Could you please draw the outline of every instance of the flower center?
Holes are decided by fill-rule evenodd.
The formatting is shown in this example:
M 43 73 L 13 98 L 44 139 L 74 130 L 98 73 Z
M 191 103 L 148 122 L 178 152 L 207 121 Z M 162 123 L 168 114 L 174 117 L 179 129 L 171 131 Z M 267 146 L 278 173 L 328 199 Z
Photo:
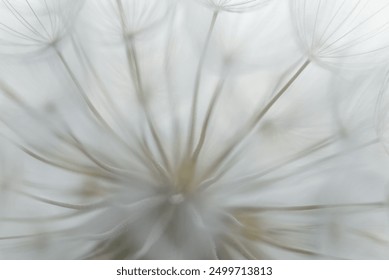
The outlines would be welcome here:
M 195 190 L 196 186 L 196 163 L 191 160 L 184 160 L 178 167 L 174 175 L 173 181 L 174 189 L 173 191 L 176 193 L 181 193 L 183 197 L 186 194 L 192 193 Z
M 181 193 L 178 193 L 171 195 L 169 199 L 169 201 L 170 203 L 175 205 L 180 204 L 185 201 L 185 196 Z

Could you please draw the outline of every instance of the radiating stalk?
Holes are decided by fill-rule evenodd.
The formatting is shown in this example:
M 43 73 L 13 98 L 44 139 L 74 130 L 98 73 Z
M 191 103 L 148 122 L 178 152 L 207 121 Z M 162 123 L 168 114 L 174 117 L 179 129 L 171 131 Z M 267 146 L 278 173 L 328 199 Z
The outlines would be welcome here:
M 124 10 L 121 0 L 116 0 L 120 15 L 120 19 L 123 33 L 123 36 L 125 40 L 126 53 L 129 70 L 133 80 L 135 87 L 138 100 L 142 108 L 146 118 L 147 124 L 150 129 L 154 141 L 156 145 L 163 162 L 166 169 L 167 173 L 171 173 L 172 171 L 171 165 L 161 140 L 156 129 L 155 124 L 150 111 L 146 103 L 145 96 L 140 68 L 137 54 L 133 38 L 127 38 L 126 33 L 126 26 Z
M 215 25 L 218 15 L 218 11 L 214 11 L 212 18 L 206 37 L 201 54 L 199 60 L 197 68 L 196 73 L 194 88 L 192 99 L 192 103 L 190 120 L 189 135 L 187 151 L 189 155 L 192 151 L 192 149 L 194 142 L 195 131 L 197 119 L 198 101 L 199 89 L 200 89 L 202 74 L 205 58 L 208 48 L 209 44 Z
M 219 157 L 217 157 L 211 165 L 205 177 L 206 178 L 212 175 L 224 162 L 240 145 L 243 141 L 249 137 L 258 125 L 263 118 L 268 112 L 285 93 L 311 62 L 308 58 L 305 61 L 288 81 L 270 100 L 258 113 L 259 114 L 254 115 L 251 121 L 239 132 L 235 134 L 236 136 L 226 147 Z
M 204 144 L 206 138 L 206 134 L 208 130 L 209 124 L 219 98 L 225 83 L 225 78 L 222 78 L 218 83 L 215 89 L 210 103 L 207 110 L 205 118 L 201 127 L 202 127 L 200 135 L 200 137 L 197 144 L 192 156 L 194 162 L 196 161 L 199 155 Z

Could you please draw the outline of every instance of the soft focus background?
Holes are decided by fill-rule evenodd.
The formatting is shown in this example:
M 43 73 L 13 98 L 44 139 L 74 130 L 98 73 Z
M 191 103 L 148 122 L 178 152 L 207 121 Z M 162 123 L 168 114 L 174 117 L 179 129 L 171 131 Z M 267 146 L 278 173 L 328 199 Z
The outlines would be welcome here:
M 388 93 L 389 37 L 389 4 L 382 0 L 86 0 L 5 0 L 0 2 L 0 259 L 389 259 L 389 98 Z

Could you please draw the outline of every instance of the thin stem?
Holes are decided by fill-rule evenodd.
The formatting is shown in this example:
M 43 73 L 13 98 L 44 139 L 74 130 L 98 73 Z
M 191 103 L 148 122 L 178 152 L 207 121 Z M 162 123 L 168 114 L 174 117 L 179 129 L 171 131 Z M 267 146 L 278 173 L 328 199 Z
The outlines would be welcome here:
M 63 208 L 75 210 L 86 210 L 91 211 L 107 207 L 109 202 L 104 200 L 102 201 L 89 204 L 79 205 L 81 204 L 73 204 L 49 199 L 31 194 L 30 193 L 19 190 L 14 189 L 12 191 L 19 194 L 37 201 L 48 204 L 49 205 L 57 206 Z
M 104 160 L 97 157 L 99 153 L 96 151 L 90 151 L 90 148 L 86 147 L 78 137 L 72 132 L 70 128 L 67 128 L 68 132 L 71 137 L 73 141 L 68 143 L 73 147 L 74 147 L 84 155 L 103 171 L 107 172 L 113 175 L 114 177 L 119 176 L 124 176 L 125 179 L 127 175 L 132 177 L 130 178 L 137 178 L 143 180 L 150 180 L 146 173 L 139 170 L 133 168 L 129 168 L 123 169 L 122 167 L 114 166 L 108 162 L 104 162 Z
M 173 79 L 171 65 L 172 54 L 174 53 L 174 28 L 175 14 L 176 10 L 174 10 L 171 18 L 169 22 L 169 30 L 165 50 L 164 61 L 165 75 L 169 105 L 169 111 L 171 112 L 173 141 L 171 141 L 173 151 L 176 151 L 172 156 L 173 165 L 176 166 L 181 158 L 182 146 L 182 136 L 181 128 L 179 120 L 179 113 L 177 109 L 178 107 L 177 103 L 175 102 L 173 85 L 172 83 Z
M 314 167 L 321 164 L 333 159 L 354 153 L 355 152 L 359 151 L 379 143 L 379 139 L 377 138 L 372 140 L 371 140 L 361 144 L 348 150 L 347 150 L 337 153 L 332 154 L 327 156 L 305 164 L 298 167 L 299 168 L 297 172 L 293 171 L 284 175 L 274 178 L 269 179 L 274 182 L 289 178 L 292 176 L 304 174 L 302 173 L 307 172 L 310 170 Z
M 296 206 L 273 206 L 265 207 L 267 206 L 259 207 L 240 207 L 229 209 L 235 211 L 243 211 L 246 213 L 250 213 L 255 214 L 261 212 L 275 212 L 306 211 L 315 211 L 319 210 L 340 209 L 353 209 L 357 208 L 362 210 L 371 209 L 383 208 L 388 207 L 387 202 L 378 201 L 376 202 L 357 203 L 343 204 L 324 204 Z
M 232 182 L 228 182 L 228 185 L 243 185 L 254 180 L 257 180 L 266 175 L 273 172 L 278 170 L 295 162 L 300 159 L 318 151 L 320 151 L 325 148 L 334 143 L 336 138 L 330 137 L 311 146 L 304 150 L 292 155 L 289 157 L 264 170 L 250 174 L 248 174 L 238 178 Z M 227 168 L 223 168 L 223 172 L 220 173 L 211 178 L 206 180 L 201 183 L 202 190 L 206 190 L 216 184 L 229 169 Z
M 288 81 L 271 99 L 262 110 L 258 112 L 258 114 L 253 117 L 252 121 L 243 128 L 241 132 L 236 134 L 236 136 L 224 150 L 220 156 L 216 158 L 214 162 L 211 165 L 205 177 L 207 178 L 216 171 L 225 160 L 227 158 L 239 147 L 242 142 L 250 136 L 259 123 L 267 113 L 276 103 L 279 99 L 290 87 L 306 68 L 311 62 L 310 59 L 306 59 L 305 61 Z
M 97 177 L 112 180 L 110 179 L 114 179 L 110 176 L 110 174 L 100 172 L 94 168 L 93 167 L 85 166 L 75 162 L 68 162 L 56 161 L 50 158 L 47 158 L 22 145 L 12 141 L 12 143 L 13 143 L 24 152 L 33 158 L 39 161 L 49 165 L 52 166 L 65 170 L 79 174 L 92 177 Z
M 201 83 L 202 74 L 205 58 L 208 48 L 209 44 L 215 25 L 218 15 L 218 11 L 214 11 L 212 18 L 206 37 L 198 64 L 196 73 L 194 89 L 192 100 L 192 104 L 190 122 L 190 127 L 187 151 L 190 155 L 194 142 L 194 137 L 197 118 L 198 96 Z
M 96 118 L 103 123 L 105 127 L 110 127 L 106 122 L 105 120 L 98 111 L 92 102 L 87 95 L 87 94 L 81 85 L 77 78 L 75 74 L 66 60 L 61 51 L 59 51 L 57 47 L 54 47 L 55 52 L 64 67 L 75 85 L 80 92 L 82 97 L 86 103 L 88 107 Z
M 154 142 L 156 145 L 159 153 L 166 168 L 168 173 L 171 173 L 172 168 L 169 160 L 158 133 L 153 119 L 150 111 L 146 103 L 146 99 L 145 92 L 143 86 L 142 77 L 136 49 L 134 42 L 133 37 L 128 37 L 126 33 L 127 25 L 125 21 L 126 17 L 124 11 L 123 5 L 121 0 L 116 1 L 118 7 L 124 40 L 125 40 L 126 53 L 127 61 L 130 73 L 132 77 L 136 92 L 138 100 L 142 108 L 146 118 L 147 124 L 150 129 Z
M 118 108 L 116 108 L 111 96 L 99 75 L 96 68 L 93 65 L 85 51 L 82 46 L 78 46 L 76 42 L 72 36 L 72 42 L 77 55 L 81 62 L 82 60 L 95 79 L 110 109 L 110 113 L 115 116 L 116 123 L 123 131 L 127 130 L 131 137 L 139 141 L 139 138 L 130 126 L 124 124 L 119 120 L 125 119 Z M 115 138 L 134 155 L 139 162 L 141 162 L 144 167 L 148 168 L 147 162 L 144 157 L 137 149 L 132 146 L 121 136 L 112 129 L 110 130 Z
M 203 122 L 202 127 L 201 134 L 192 157 L 194 162 L 196 161 L 200 153 L 205 141 L 210 121 L 220 95 L 224 86 L 225 82 L 225 78 L 222 78 L 218 83 L 214 91 L 212 99 L 208 107 L 205 118 Z
M 257 116 L 256 116 L 247 130 L 247 134 L 249 134 L 256 126 L 266 114 L 278 100 L 289 88 L 295 81 L 310 63 L 311 62 L 308 58 L 303 64 L 296 72 L 292 77 L 272 98 Z

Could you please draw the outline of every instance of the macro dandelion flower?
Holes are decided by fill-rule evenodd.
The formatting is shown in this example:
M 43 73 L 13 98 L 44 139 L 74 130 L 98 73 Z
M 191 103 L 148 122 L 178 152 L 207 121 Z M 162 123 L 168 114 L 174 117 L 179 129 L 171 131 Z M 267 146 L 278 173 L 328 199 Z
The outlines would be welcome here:
M 241 12 L 262 6 L 269 1 L 207 1 L 214 11 L 201 40 L 199 53 L 194 48 L 192 34 L 184 23 L 193 20 L 189 26 L 199 21 L 188 1 L 107 0 L 98 2 L 88 1 L 74 12 L 80 16 L 67 31 L 70 41 L 62 47 L 48 44 L 54 55 L 27 61 L 11 60 L 6 67 L 0 65 L 0 128 L 2 139 L 17 150 L 12 157 L 2 152 L 0 200 L 0 258 L 61 259 L 257 259 L 388 258 L 387 181 L 388 158 L 379 143 L 376 131 L 368 131 L 360 141 L 358 129 L 348 137 L 357 139 L 353 145 L 346 145 L 339 126 L 352 126 L 342 114 L 334 118 L 334 112 L 341 112 L 351 92 L 365 93 L 364 85 L 374 80 L 368 75 L 365 83 L 344 82 L 339 90 L 346 91 L 344 100 L 333 99 L 336 72 L 326 71 L 311 62 L 310 55 L 303 61 L 293 47 L 287 47 L 289 54 L 297 54 L 293 60 L 282 54 L 274 65 L 259 62 L 241 72 L 238 67 L 248 63 L 242 49 L 252 49 L 254 42 L 240 38 L 232 63 L 211 68 L 218 45 L 213 43 L 218 34 L 229 34 L 234 25 L 223 25 L 219 12 Z M 383 106 L 386 94 L 384 79 L 375 79 L 381 85 L 368 88 L 376 94 L 373 109 Z M 360 118 L 375 124 L 365 111 L 352 104 Z M 11 17 L 22 13 L 23 7 L 14 5 L 8 8 Z M 97 10 L 106 15 L 102 21 L 91 21 Z M 52 24 L 38 19 L 39 31 Z M 107 30 L 107 38 L 102 41 L 97 30 Z M 39 19 L 39 11 L 48 12 L 45 6 L 33 9 Z M 249 34 L 264 31 L 262 26 L 258 24 Z M 290 25 L 290 18 L 281 12 L 285 19 L 284 27 Z M 30 25 L 20 18 L 19 22 L 30 31 Z M 232 20 L 237 22 L 246 14 L 240 13 Z M 201 9 L 204 17 L 210 16 L 206 9 Z M 113 44 L 99 44 L 107 39 Z

